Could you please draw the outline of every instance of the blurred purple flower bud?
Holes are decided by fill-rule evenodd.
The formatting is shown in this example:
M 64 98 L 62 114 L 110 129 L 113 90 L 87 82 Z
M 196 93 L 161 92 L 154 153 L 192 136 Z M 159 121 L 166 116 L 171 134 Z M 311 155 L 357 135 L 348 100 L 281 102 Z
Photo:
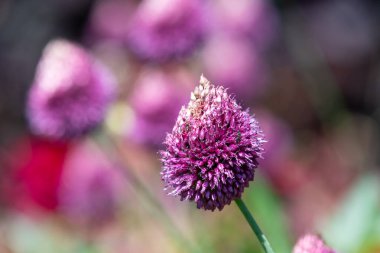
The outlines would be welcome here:
M 335 251 L 330 248 L 326 246 L 322 239 L 318 236 L 310 234 L 308 234 L 303 236 L 303 237 L 299 239 L 293 250 L 293 253 L 335 253 Z
M 289 157 L 294 148 L 293 137 L 292 131 L 289 126 L 286 122 L 267 111 L 262 110 L 256 113 L 256 115 L 265 134 L 267 138 L 271 140 L 270 142 L 266 142 L 263 146 L 265 150 L 266 158 L 261 164 L 261 167 L 267 167 L 273 166 L 280 167 L 282 166 L 278 164 L 279 160 Z
M 277 32 L 279 25 L 278 17 L 275 8 L 270 3 L 270 1 L 264 0 L 241 0 L 237 1 L 223 0 L 212 1 L 211 11 L 213 11 L 214 21 L 214 29 L 219 32 L 231 33 L 234 37 L 238 36 L 241 37 L 242 35 L 252 39 L 258 49 L 263 49 L 267 48 L 274 38 Z
M 160 70 L 148 69 L 141 73 L 135 84 L 135 89 L 131 96 L 131 101 L 135 114 L 135 124 L 129 137 L 140 143 L 157 147 L 161 145 L 165 137 L 165 134 L 170 131 L 175 121 L 181 106 L 186 102 L 188 94 L 193 87 L 193 83 L 188 73 L 181 71 L 170 73 Z
M 263 147 L 265 151 L 266 159 L 261 162 L 260 166 L 261 170 L 270 182 L 277 193 L 286 196 L 291 194 L 300 189 L 303 184 L 308 182 L 304 177 L 303 168 L 299 162 L 292 159 L 292 154 L 294 150 L 293 135 L 291 130 L 287 123 L 269 112 L 263 111 L 258 111 L 256 115 L 264 132 L 265 132 L 266 138 L 271 141 L 264 143 Z
M 90 19 L 89 30 L 88 30 L 90 38 L 99 39 L 106 39 L 115 40 L 122 43 L 126 42 L 128 34 L 129 24 L 130 18 L 135 8 L 131 1 L 121 0 L 108 0 L 104 1 L 98 1 L 95 6 Z
M 168 134 L 165 141 L 166 149 L 160 152 L 163 164 L 162 177 L 165 184 L 165 189 L 170 191 L 169 195 L 180 196 L 182 200 L 189 200 L 197 203 L 197 207 L 207 210 L 222 210 L 224 206 L 230 204 L 232 200 L 240 198 L 244 190 L 254 178 L 254 171 L 258 164 L 258 158 L 262 157 L 263 150 L 262 146 L 265 141 L 257 121 L 247 111 L 243 111 L 233 98 L 228 95 L 225 88 L 213 85 L 202 76 L 199 84 L 191 94 L 191 100 L 187 107 L 182 107 L 172 132 Z
M 209 76 L 212 80 L 230 89 L 232 93 L 245 99 L 256 97 L 264 92 L 266 81 L 266 68 L 257 53 L 247 40 L 235 39 L 229 36 L 215 36 L 208 41 L 203 51 L 202 58 L 205 70 L 205 74 Z
M 27 107 L 27 114 L 32 132 L 38 135 L 43 135 L 52 138 L 66 138 L 75 137 L 85 133 L 97 126 L 103 120 L 106 109 L 111 100 L 115 84 L 111 74 L 106 70 L 104 66 L 97 62 L 81 47 L 65 40 L 56 40 L 48 44 L 39 63 L 33 84 L 30 91 Z
M 203 15 L 203 8 L 201 0 L 144 0 L 137 10 L 131 22 L 131 28 L 129 36 L 129 44 L 131 49 L 136 55 L 145 60 L 162 61 L 175 58 L 179 58 L 190 55 L 200 43 L 203 37 L 205 28 L 205 21 Z
M 75 222 L 85 225 L 100 225 L 113 219 L 116 213 L 118 207 L 121 202 L 123 186 L 122 176 L 120 172 L 93 143 L 84 143 L 74 148 L 68 155 L 63 171 L 61 187 L 59 191 L 59 206 L 61 211 L 70 219 Z

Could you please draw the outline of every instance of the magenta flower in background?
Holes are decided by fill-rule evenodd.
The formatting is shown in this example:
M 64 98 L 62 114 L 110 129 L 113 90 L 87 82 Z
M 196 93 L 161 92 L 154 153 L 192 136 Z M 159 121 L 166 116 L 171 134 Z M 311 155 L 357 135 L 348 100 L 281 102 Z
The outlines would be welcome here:
M 135 122 L 132 130 L 128 135 L 135 141 L 139 143 L 155 147 L 160 146 L 165 138 L 165 134 L 170 131 L 175 121 L 181 107 L 186 101 L 189 93 L 193 87 L 192 77 L 185 71 L 179 70 L 170 72 L 157 69 L 145 69 L 140 74 L 135 84 L 135 88 L 130 98 L 135 114 Z
M 74 222 L 78 222 L 84 225 L 100 225 L 113 219 L 121 202 L 122 197 L 123 182 L 122 180 L 123 176 L 111 161 L 109 161 L 96 145 L 90 142 L 86 142 L 78 145 L 69 153 L 66 161 L 64 167 L 61 186 L 59 190 L 59 209 L 69 218 Z
M 199 0 L 143 0 L 135 14 L 131 23 L 131 28 L 129 36 L 129 45 L 131 49 L 136 55 L 145 60 L 162 61 L 187 56 L 193 52 L 199 45 L 202 41 L 205 30 L 205 22 L 202 2 Z
M 230 95 L 228 95 L 225 88 L 213 85 L 202 76 L 199 85 L 191 95 L 191 100 L 187 107 L 182 107 L 172 132 L 167 135 L 165 142 L 166 149 L 160 152 L 163 164 L 162 178 L 170 195 L 180 196 L 182 200 L 189 200 L 197 203 L 197 207 L 207 210 L 222 210 L 224 206 L 230 204 L 232 200 L 240 198 L 244 190 L 254 178 L 254 171 L 258 164 L 258 158 L 262 157 L 263 150 L 262 146 L 265 141 L 257 121 L 248 112 L 243 110 Z
M 322 239 L 318 236 L 311 234 L 306 234 L 298 240 L 293 250 L 293 253 L 335 253 L 335 251 L 327 246 L 325 244 Z
M 273 163 L 278 163 L 282 159 L 289 156 L 294 148 L 294 139 L 293 135 L 292 130 L 286 121 L 285 121 L 268 111 L 261 110 L 256 113 L 256 115 L 260 122 L 262 128 L 265 133 L 266 137 L 272 141 L 264 143 L 264 147 L 266 154 L 266 159 L 261 163 L 261 167 L 269 166 Z
M 262 0 L 240 0 L 238 1 L 222 0 L 211 1 L 210 11 L 211 10 L 213 14 L 213 30 L 219 32 L 228 33 L 235 37 L 246 37 L 252 39 L 257 49 L 265 49 L 273 40 L 277 33 L 279 25 L 278 16 L 275 8 L 271 5 L 270 1 Z
M 244 100 L 259 96 L 265 90 L 266 78 L 266 69 L 259 55 L 254 49 L 249 41 L 245 39 L 239 39 L 220 34 L 219 35 L 215 35 L 207 42 L 202 54 L 202 59 L 206 75 L 216 82 L 230 89 L 232 93 L 233 93 L 245 99 Z
M 80 46 L 65 40 L 55 40 L 48 44 L 38 65 L 34 81 L 30 91 L 26 110 L 31 130 L 34 134 L 46 136 L 52 138 L 65 138 L 76 137 L 89 131 L 95 127 L 102 121 L 108 105 L 111 101 L 112 95 L 115 85 L 113 78 L 103 65 L 96 61 Z
M 135 8 L 131 1 L 121 0 L 107 0 L 105 1 L 98 1 L 95 6 L 91 16 L 89 25 L 88 32 L 89 39 L 94 38 L 95 40 L 99 39 L 114 40 L 122 43 L 126 42 L 128 34 L 129 24 L 130 18 Z
M 260 168 L 263 173 L 270 182 L 272 186 L 277 193 L 283 196 L 290 196 L 295 192 L 299 191 L 302 186 L 308 183 L 308 181 L 305 177 L 306 172 L 304 167 L 301 162 L 293 158 L 294 148 L 294 137 L 291 129 L 286 122 L 267 111 L 261 110 L 256 113 L 257 120 L 258 119 L 266 137 L 270 142 L 264 143 L 263 147 L 265 151 L 265 158 L 260 164 Z

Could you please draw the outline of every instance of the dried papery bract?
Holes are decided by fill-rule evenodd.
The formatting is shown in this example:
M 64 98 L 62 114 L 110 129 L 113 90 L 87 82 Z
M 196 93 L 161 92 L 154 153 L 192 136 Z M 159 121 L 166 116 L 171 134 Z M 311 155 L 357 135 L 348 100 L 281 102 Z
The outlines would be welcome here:
M 160 152 L 163 164 L 163 169 L 161 173 L 166 189 L 170 195 L 180 196 L 181 200 L 188 200 L 196 202 L 198 208 L 208 210 L 222 209 L 233 200 L 240 198 L 244 190 L 254 178 L 254 171 L 263 152 L 262 145 L 265 141 L 258 123 L 254 117 L 249 114 L 248 110 L 244 110 L 227 92 L 225 88 L 211 84 L 207 79 L 202 76 L 199 84 L 191 94 L 191 99 L 187 107 L 182 107 L 172 132 L 167 135 L 164 143 L 167 148 Z

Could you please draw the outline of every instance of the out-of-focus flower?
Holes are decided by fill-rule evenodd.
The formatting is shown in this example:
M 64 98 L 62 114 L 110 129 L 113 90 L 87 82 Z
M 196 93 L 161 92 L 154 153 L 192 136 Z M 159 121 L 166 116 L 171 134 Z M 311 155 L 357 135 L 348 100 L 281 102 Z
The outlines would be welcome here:
M 309 24 L 309 31 L 319 47 L 325 54 L 328 60 L 334 63 L 342 63 L 353 62 L 369 56 L 376 46 L 376 28 L 374 18 L 371 14 L 366 5 L 365 1 L 349 0 L 347 1 L 337 0 L 335 1 L 322 2 L 312 5 L 306 11 Z
M 180 58 L 188 55 L 193 52 L 202 41 L 205 30 L 205 22 L 202 1 L 196 0 L 144 0 L 137 10 L 131 22 L 131 29 L 129 35 L 129 44 L 131 49 L 136 55 L 145 60 L 162 61 L 175 58 Z
M 111 99 L 115 84 L 113 78 L 103 65 L 93 59 L 84 49 L 77 45 L 64 40 L 55 40 L 47 45 L 37 69 L 34 82 L 29 94 L 29 98 L 27 108 L 27 114 L 32 132 L 38 135 L 42 135 L 52 138 L 66 138 L 75 137 L 85 133 L 97 126 L 102 121 L 107 107 Z
M 265 159 L 261 162 L 260 167 L 265 176 L 269 179 L 272 185 L 277 192 L 282 195 L 288 196 L 299 190 L 302 186 L 308 182 L 306 177 L 307 173 L 306 170 L 300 161 L 298 161 L 292 157 L 294 149 L 293 144 L 293 136 L 290 128 L 285 122 L 266 111 L 259 111 L 256 115 L 265 134 L 266 138 L 271 141 L 264 143 L 263 147 L 265 151 Z
M 295 246 L 293 250 L 293 253 L 335 253 L 335 251 L 327 246 L 325 244 L 322 239 L 318 236 L 311 234 L 307 234 L 300 238 Z
M 55 210 L 58 203 L 58 191 L 64 162 L 69 148 L 69 144 L 65 142 L 59 142 L 36 138 L 32 138 L 24 141 L 11 150 L 9 155 L 12 156 L 11 167 L 15 176 L 12 180 L 12 185 L 7 186 L 11 188 L 10 201 L 14 204 L 16 208 L 27 209 L 33 206 L 41 207 L 47 210 Z
M 170 190 L 170 195 L 180 196 L 182 200 L 186 199 L 197 203 L 197 207 L 209 210 L 221 209 L 233 200 L 241 197 L 244 190 L 254 178 L 254 171 L 258 164 L 258 158 L 262 157 L 262 145 L 265 141 L 256 119 L 238 105 L 235 100 L 228 95 L 225 88 L 213 85 L 202 76 L 199 85 L 191 95 L 191 100 L 187 107 L 182 107 L 172 132 L 167 135 L 165 142 L 166 150 L 161 151 L 163 165 L 162 176 L 166 190 Z
M 302 150 L 299 150 L 298 158 L 291 163 L 284 161 L 279 162 L 285 167 L 284 179 L 277 182 L 290 182 L 282 188 L 291 194 L 287 194 L 287 209 L 291 227 L 295 234 L 299 235 L 305 231 L 311 230 L 322 221 L 329 217 L 352 184 L 357 175 L 357 166 L 356 156 L 360 157 L 364 156 L 359 149 L 354 151 L 352 150 L 348 152 L 347 147 L 355 146 L 364 148 L 356 138 L 360 138 L 360 130 L 357 129 L 349 131 L 344 126 L 340 126 L 335 130 L 345 142 L 337 144 L 337 136 L 331 135 L 332 131 L 328 136 L 319 136 L 312 141 L 308 146 L 302 146 Z M 334 171 L 334 176 L 330 176 L 332 171 Z M 350 144 L 353 140 L 354 145 Z M 293 180 L 293 186 L 290 184 Z M 363 128 L 362 124 L 359 128 Z M 352 136 L 355 136 L 354 141 Z
M 278 25 L 278 18 L 274 7 L 270 5 L 270 2 L 265 0 L 241 0 L 237 1 L 222 0 L 212 1 L 211 9 L 214 17 L 214 30 L 231 34 L 234 36 L 251 38 L 258 49 L 265 49 L 271 42 L 277 33 Z
M 122 176 L 117 169 L 93 143 L 86 142 L 72 149 L 67 158 L 64 168 L 64 172 L 62 176 L 62 183 L 59 192 L 59 206 L 63 213 L 73 221 L 85 225 L 101 225 L 114 218 L 122 196 Z
M 203 51 L 202 56 L 203 63 L 206 75 L 210 76 L 210 79 L 228 88 L 230 88 L 231 92 L 243 98 L 249 98 L 256 97 L 262 93 L 264 89 L 266 76 L 264 64 L 250 43 L 250 42 L 244 39 L 239 39 L 228 36 L 213 36 L 207 43 Z
M 262 162 L 261 166 L 274 162 L 278 162 L 279 159 L 283 158 L 289 154 L 293 149 L 293 136 L 290 128 L 285 121 L 282 120 L 269 112 L 263 110 L 258 112 L 257 113 L 257 117 L 267 138 L 270 139 L 270 142 L 266 142 L 264 145 L 266 159 Z
M 121 43 L 125 43 L 128 35 L 129 23 L 131 17 L 135 7 L 132 5 L 131 1 L 121 0 L 108 0 L 104 1 L 98 1 L 95 6 L 91 16 L 88 31 L 88 36 L 96 40 L 98 39 L 113 40 Z
M 193 86 L 190 75 L 186 72 L 180 70 L 172 72 L 154 69 L 145 69 L 140 75 L 135 84 L 135 89 L 131 96 L 131 101 L 135 114 L 135 123 L 129 135 L 134 141 L 144 144 L 155 146 L 160 146 L 165 138 L 165 134 L 171 130 L 180 109 L 182 105 L 186 102 L 188 94 L 191 90 Z

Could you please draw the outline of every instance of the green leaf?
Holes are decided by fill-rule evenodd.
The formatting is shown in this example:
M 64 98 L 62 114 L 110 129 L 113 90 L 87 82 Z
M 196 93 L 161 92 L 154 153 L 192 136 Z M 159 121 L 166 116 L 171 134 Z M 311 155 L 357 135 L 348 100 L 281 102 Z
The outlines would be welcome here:
M 12 249 L 15 249 L 16 252 L 25 253 L 43 253 L 48 252 L 65 253 L 69 252 L 69 245 L 66 244 L 64 245 L 59 242 L 63 241 L 60 233 L 57 232 L 52 225 L 55 223 L 49 223 L 42 221 L 38 221 L 30 219 L 26 217 L 18 216 L 13 217 L 13 219 L 8 221 L 7 235 Z
M 322 227 L 322 233 L 325 239 L 333 248 L 339 252 L 352 253 L 356 253 L 373 229 L 376 219 L 380 197 L 379 178 L 375 175 L 369 174 L 360 178 L 353 186 L 344 199 L 341 205 L 328 223 Z
M 262 177 L 258 176 L 252 184 L 246 191 L 244 198 L 248 207 L 271 244 L 274 251 L 278 253 L 287 252 L 291 252 L 291 241 L 289 237 L 289 232 L 284 214 L 284 210 L 281 201 L 272 190 L 267 182 Z

